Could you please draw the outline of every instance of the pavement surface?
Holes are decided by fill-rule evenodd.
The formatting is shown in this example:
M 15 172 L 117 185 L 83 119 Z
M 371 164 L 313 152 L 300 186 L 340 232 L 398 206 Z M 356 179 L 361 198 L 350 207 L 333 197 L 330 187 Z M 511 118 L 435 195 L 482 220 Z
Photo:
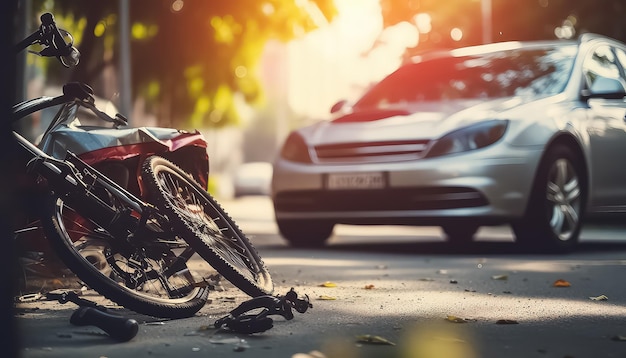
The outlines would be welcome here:
M 250 335 L 226 332 L 213 328 L 213 322 L 250 298 L 226 282 L 221 289 L 211 292 L 209 303 L 193 317 L 176 320 L 163 320 L 141 315 L 115 305 L 90 290 L 81 291 L 82 297 L 108 307 L 110 311 L 139 322 L 138 334 L 129 342 L 117 342 L 97 327 L 71 325 L 70 318 L 78 306 L 30 297 L 31 301 L 19 302 L 16 306 L 21 337 L 22 357 L 243 357 L 338 358 L 396 357 L 401 358 L 584 358 L 626 358 L 626 289 L 623 278 L 626 272 L 626 246 L 619 244 L 586 247 L 568 255 L 529 255 L 516 253 L 508 243 L 488 242 L 467 253 L 451 253 L 438 243 L 421 244 L 401 229 L 393 233 L 384 228 L 360 228 L 354 232 L 341 227 L 339 240 L 323 250 L 296 250 L 287 247 L 276 234 L 274 225 L 266 220 L 256 220 L 253 214 L 260 211 L 252 207 L 241 212 L 237 205 L 225 207 L 250 236 L 269 267 L 276 285 L 275 295 L 286 294 L 292 287 L 301 296 L 308 295 L 314 307 L 288 321 L 274 315 L 274 327 L 263 333 Z M 59 288 L 81 289 L 70 276 L 30 281 L 43 292 Z M 608 241 L 622 233 L 610 232 Z M 433 239 L 437 233 L 427 231 L 425 235 Z M 364 244 L 350 243 L 359 238 Z

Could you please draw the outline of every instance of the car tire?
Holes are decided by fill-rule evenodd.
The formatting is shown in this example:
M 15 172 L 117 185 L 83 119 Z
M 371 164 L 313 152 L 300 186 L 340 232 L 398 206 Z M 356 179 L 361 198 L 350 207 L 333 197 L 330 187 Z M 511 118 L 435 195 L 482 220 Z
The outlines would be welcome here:
M 550 252 L 565 252 L 570 251 L 577 245 L 582 223 L 587 195 L 586 178 L 582 161 L 570 148 L 564 145 L 556 145 L 547 152 L 538 169 L 525 214 L 522 219 L 513 223 L 512 227 L 518 243 L 531 251 Z
M 479 228 L 479 226 L 474 224 L 459 224 L 455 225 L 450 225 L 442 226 L 442 229 L 446 236 L 449 243 L 456 245 L 461 245 L 465 246 L 472 242 L 475 235 Z
M 280 233 L 293 247 L 308 248 L 315 248 L 324 246 L 328 238 L 332 235 L 334 224 L 321 221 L 299 220 L 277 220 L 277 225 Z

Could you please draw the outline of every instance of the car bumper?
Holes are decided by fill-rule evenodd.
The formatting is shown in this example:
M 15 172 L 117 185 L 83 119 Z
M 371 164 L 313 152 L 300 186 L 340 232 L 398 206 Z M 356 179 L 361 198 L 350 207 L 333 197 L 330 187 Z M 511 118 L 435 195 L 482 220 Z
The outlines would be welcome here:
M 496 156 L 491 150 L 454 156 L 405 162 L 350 165 L 323 165 L 303 164 L 280 160 L 275 163 L 272 185 L 272 195 L 276 218 L 280 220 L 322 220 L 350 224 L 395 224 L 436 225 L 454 220 L 480 219 L 482 225 L 503 223 L 522 216 L 533 181 L 535 170 L 540 159 L 541 151 L 524 148 L 511 148 L 505 156 L 501 152 Z M 387 186 L 381 189 L 331 190 L 326 185 L 328 174 L 348 172 L 383 172 L 387 178 Z

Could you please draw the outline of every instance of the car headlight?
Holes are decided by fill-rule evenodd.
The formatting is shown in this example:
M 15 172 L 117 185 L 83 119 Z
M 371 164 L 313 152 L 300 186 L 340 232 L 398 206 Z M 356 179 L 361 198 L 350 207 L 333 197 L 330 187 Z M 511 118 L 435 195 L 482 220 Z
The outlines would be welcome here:
M 445 135 L 435 142 L 427 153 L 426 157 L 429 158 L 470 151 L 486 147 L 493 144 L 502 138 L 508 125 L 508 120 L 490 120 L 456 130 Z
M 302 136 L 296 132 L 292 132 L 287 138 L 282 147 L 281 152 L 281 157 L 288 160 L 296 162 L 305 163 L 312 163 L 308 148 Z

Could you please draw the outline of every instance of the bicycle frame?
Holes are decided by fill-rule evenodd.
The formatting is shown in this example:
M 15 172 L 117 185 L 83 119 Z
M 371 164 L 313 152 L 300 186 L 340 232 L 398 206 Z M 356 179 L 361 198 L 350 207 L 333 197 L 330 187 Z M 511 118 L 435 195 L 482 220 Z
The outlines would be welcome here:
M 61 150 L 53 150 L 55 142 L 52 138 L 48 145 L 38 146 L 32 143 L 14 130 L 16 140 L 22 150 L 20 154 L 27 171 L 35 174 L 47 182 L 46 189 L 61 199 L 71 208 L 89 218 L 93 222 L 109 232 L 118 241 L 127 243 L 125 247 L 131 250 L 142 246 L 132 245 L 130 240 L 135 237 L 141 238 L 144 232 L 157 241 L 147 240 L 146 245 L 162 242 L 172 243 L 176 241 L 176 236 L 169 227 L 167 218 L 161 215 L 156 207 L 142 199 L 144 193 L 142 188 L 130 188 L 115 181 L 66 148 L 67 142 L 60 143 Z M 46 109 L 62 106 L 42 136 L 45 140 L 59 129 L 73 127 L 79 108 L 85 108 L 98 119 L 114 124 L 115 129 L 128 123 L 127 119 L 118 113 L 113 117 L 96 107 L 93 91 L 88 85 L 72 82 L 63 86 L 63 94 L 55 97 L 42 97 L 24 101 L 13 106 L 10 121 L 14 123 L 27 116 Z M 43 50 L 33 53 L 46 57 L 57 57 L 67 68 L 78 64 L 79 52 L 73 45 L 73 39 L 67 31 L 57 28 L 52 15 L 48 13 L 41 15 L 41 25 L 38 30 L 14 46 L 17 53 L 34 44 L 43 44 Z M 201 135 L 196 133 L 184 137 L 179 146 L 191 145 L 203 148 L 197 141 L 204 143 Z M 208 159 L 205 167 L 197 167 L 196 180 L 201 179 L 205 169 L 208 175 Z M 174 142 L 173 133 L 180 135 L 180 131 L 172 130 L 166 133 L 165 140 Z M 33 230 L 36 227 L 22 227 L 15 234 Z M 149 220 L 157 222 L 160 228 L 154 230 L 154 224 L 146 225 Z M 95 165 L 99 158 L 90 158 Z M 70 38 L 69 44 L 63 37 Z M 132 144 L 129 150 L 136 149 Z M 153 139 L 159 141 L 161 137 Z
M 156 213 L 151 205 L 140 199 L 86 163 L 70 152 L 64 161 L 53 158 L 35 146 L 19 134 L 14 132 L 17 142 L 32 158 L 27 164 L 28 171 L 40 175 L 48 181 L 55 194 L 71 202 L 72 206 L 86 213 L 91 213 L 90 217 L 98 218 L 98 224 L 117 233 L 116 237 L 124 232 L 126 237 L 144 225 L 148 217 Z M 123 213 L 106 203 L 106 199 L 102 198 L 91 190 L 96 184 L 105 189 L 107 193 L 128 206 L 141 218 L 137 221 L 131 212 Z

